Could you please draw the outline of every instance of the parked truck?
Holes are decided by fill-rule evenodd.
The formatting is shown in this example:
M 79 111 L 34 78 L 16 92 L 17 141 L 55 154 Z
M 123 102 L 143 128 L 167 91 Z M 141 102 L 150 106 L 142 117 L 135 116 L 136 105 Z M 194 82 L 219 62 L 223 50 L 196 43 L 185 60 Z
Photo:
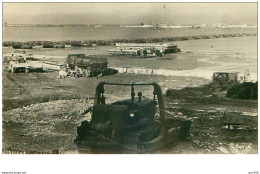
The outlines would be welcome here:
M 13 73 L 18 72 L 25 72 L 26 70 L 26 66 L 27 66 L 26 62 L 23 58 L 19 58 L 15 60 L 12 60 L 10 61 L 8 66 L 8 70 Z
M 13 73 L 18 72 L 26 72 L 26 73 L 35 71 L 40 72 L 44 71 L 43 70 L 43 61 L 41 61 L 31 56 L 18 56 L 16 57 L 12 57 L 8 63 L 8 70 Z
M 240 72 L 214 72 L 213 75 L 212 79 L 214 83 L 222 85 L 225 84 L 237 84 L 245 82 L 250 82 L 250 74 L 249 69 L 246 69 L 244 74 Z
M 106 75 L 110 75 L 118 73 L 118 71 L 110 68 L 108 68 L 108 63 L 107 58 L 96 57 L 91 56 L 87 56 L 84 54 L 69 54 L 67 58 L 67 67 L 69 70 L 71 74 L 80 72 L 82 73 L 88 71 L 87 76 L 94 77 L 98 75 L 102 75 L 102 76 Z

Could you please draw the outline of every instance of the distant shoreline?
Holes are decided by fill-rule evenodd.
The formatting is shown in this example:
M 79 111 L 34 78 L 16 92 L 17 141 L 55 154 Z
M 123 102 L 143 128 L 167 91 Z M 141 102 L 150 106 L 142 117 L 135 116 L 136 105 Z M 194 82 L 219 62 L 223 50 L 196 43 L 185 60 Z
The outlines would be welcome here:
M 28 41 L 24 42 L 8 41 L 4 41 L 3 44 L 4 47 L 10 47 L 14 45 L 20 44 L 21 45 L 29 45 L 40 46 L 44 44 L 57 45 L 70 45 L 73 47 L 82 47 L 101 46 L 105 46 L 114 45 L 117 43 L 150 43 L 167 42 L 178 41 L 193 40 L 206 39 L 225 38 L 238 37 L 253 36 L 257 36 L 257 33 L 236 33 L 234 34 L 220 34 L 206 35 L 186 36 L 165 37 L 155 38 L 148 38 L 140 39 L 142 38 L 130 39 L 117 39 L 99 40 L 95 40 L 75 41 L 71 40 L 63 41 Z

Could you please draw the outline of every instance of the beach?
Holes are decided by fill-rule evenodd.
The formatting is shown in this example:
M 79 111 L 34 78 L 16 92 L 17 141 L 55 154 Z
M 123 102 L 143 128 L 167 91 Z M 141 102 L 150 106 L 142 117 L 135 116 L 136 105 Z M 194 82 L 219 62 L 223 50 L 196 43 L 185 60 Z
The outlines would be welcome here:
M 193 142 L 186 142 L 179 145 L 159 150 L 153 153 L 231 153 L 257 153 L 257 140 L 255 139 L 257 119 L 257 101 L 239 101 L 226 99 L 222 91 L 216 89 L 206 92 L 208 88 L 204 86 L 211 83 L 213 72 L 239 72 L 244 73 L 246 69 L 250 69 L 251 81 L 257 81 L 257 36 L 252 36 L 241 37 L 206 39 L 171 42 L 177 44 L 181 49 L 181 53 L 170 54 L 160 57 L 140 59 L 129 56 L 114 56 L 108 55 L 108 49 L 114 46 L 104 46 L 57 49 L 53 48 L 35 48 L 26 51 L 43 60 L 61 64 L 65 64 L 67 55 L 81 53 L 98 57 L 108 58 L 108 66 L 119 69 L 119 74 L 98 78 L 75 78 L 57 79 L 58 72 L 38 73 L 31 73 L 27 74 L 21 73 L 12 74 L 4 70 L 3 77 L 3 153 L 52 153 L 53 150 L 57 150 L 61 153 L 78 153 L 77 148 L 73 141 L 76 135 L 76 128 L 87 116 L 80 116 L 84 109 L 92 105 L 96 85 L 100 82 L 105 81 L 121 83 L 147 83 L 156 82 L 162 87 L 168 117 L 180 117 L 192 120 L 191 134 L 193 138 Z M 226 132 L 219 130 L 221 117 L 223 112 L 233 112 L 240 116 L 245 116 L 251 119 L 254 125 L 251 133 L 245 131 L 235 132 L 225 138 Z M 107 87 L 105 89 L 108 102 L 129 98 L 131 89 Z M 177 103 L 166 95 L 168 89 L 179 90 L 180 99 Z M 144 96 L 153 97 L 152 88 L 141 87 L 135 90 L 142 91 Z M 3 54 L 15 52 L 11 47 L 4 47 Z M 191 93 L 181 92 L 187 88 L 191 88 Z M 239 140 L 244 136 L 248 136 L 246 142 Z M 146 73 L 154 71 L 153 74 Z M 70 107 L 75 108 L 70 111 Z
M 243 37 L 222 38 L 210 39 L 191 40 L 170 42 L 168 43 L 176 43 L 181 48 L 182 52 L 177 54 L 171 54 L 165 55 L 164 60 L 158 57 L 156 58 L 140 59 L 127 56 L 114 56 L 108 55 L 108 49 L 114 46 L 81 47 L 75 47 L 62 49 L 48 48 L 34 48 L 27 51 L 40 58 L 47 57 L 53 57 L 52 61 L 57 61 L 62 64 L 65 60 L 68 54 L 76 54 L 97 55 L 101 57 L 108 58 L 108 63 L 110 67 L 123 68 L 136 68 L 162 70 L 160 71 L 167 70 L 166 74 L 170 74 L 178 76 L 190 76 L 201 77 L 211 79 L 213 72 L 239 72 L 244 73 L 246 69 L 250 70 L 251 79 L 256 82 L 257 78 L 257 36 L 247 36 Z M 8 53 L 12 53 L 14 49 L 7 47 L 3 49 L 3 54 Z M 165 74 L 161 72 L 160 75 Z

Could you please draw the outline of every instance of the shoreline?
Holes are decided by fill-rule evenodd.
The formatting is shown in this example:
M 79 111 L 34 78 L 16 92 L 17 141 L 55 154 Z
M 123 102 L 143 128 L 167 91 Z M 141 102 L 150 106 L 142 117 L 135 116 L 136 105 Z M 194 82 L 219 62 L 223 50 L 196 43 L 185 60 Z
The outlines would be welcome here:
M 156 43 L 165 42 L 180 41 L 191 40 L 210 39 L 221 38 L 242 37 L 253 36 L 257 36 L 257 33 L 236 33 L 234 34 L 222 34 L 204 35 L 184 36 L 167 37 L 153 38 L 147 38 L 139 39 L 141 38 L 131 39 L 120 39 L 100 40 L 93 40 L 77 41 L 73 40 L 61 41 L 28 41 L 24 42 L 8 41 L 3 41 L 3 47 L 8 47 L 19 44 L 22 45 L 29 45 L 42 46 L 43 44 L 58 45 L 71 45 L 71 47 L 86 47 L 105 46 L 109 46 L 114 45 L 117 43 Z
M 173 76 L 177 75 L 191 77 L 189 76 L 198 77 L 202 77 L 206 79 L 211 79 L 214 72 L 238 72 L 243 73 L 246 69 L 250 69 L 251 79 L 253 81 L 257 81 L 257 70 L 255 66 L 252 66 L 257 59 L 253 51 L 255 50 L 254 45 L 250 45 L 250 50 L 247 49 L 245 43 L 257 41 L 255 36 L 247 37 L 237 37 L 213 39 L 189 40 L 186 42 L 177 42 L 180 47 L 183 48 L 183 52 L 176 54 L 168 54 L 165 56 L 166 60 L 161 60 L 161 58 L 140 59 L 129 56 L 112 56 L 107 54 L 107 50 L 109 46 L 91 47 L 93 48 L 85 47 L 74 47 L 66 49 L 52 48 L 48 49 L 40 48 L 29 50 L 35 57 L 48 61 L 52 61 L 58 64 L 62 64 L 65 60 L 68 54 L 77 53 L 82 53 L 89 55 L 107 58 L 110 67 L 117 69 L 122 73 L 150 74 L 153 69 L 153 75 Z M 2 50 L 4 52 L 11 52 L 14 50 L 10 47 Z M 235 47 L 231 46 L 235 43 L 240 43 L 240 46 Z M 227 47 L 220 43 L 225 43 L 229 46 Z M 214 45 L 214 48 L 209 48 L 209 45 Z M 198 52 L 198 44 L 200 48 Z M 243 51 L 250 52 L 245 54 L 246 53 Z M 234 50 L 231 53 L 230 50 Z

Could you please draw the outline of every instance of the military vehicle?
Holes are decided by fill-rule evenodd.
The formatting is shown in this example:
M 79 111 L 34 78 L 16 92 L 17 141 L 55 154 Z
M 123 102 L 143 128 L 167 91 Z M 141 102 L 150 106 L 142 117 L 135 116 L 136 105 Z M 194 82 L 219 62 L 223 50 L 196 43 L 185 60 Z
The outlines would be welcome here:
M 167 118 L 165 115 L 164 103 L 161 88 L 157 83 L 138 83 L 122 84 L 116 83 L 102 82 L 97 85 L 96 90 L 93 108 L 86 110 L 92 112 L 91 120 L 84 120 L 77 129 L 77 138 L 74 140 L 77 144 L 79 153 L 151 153 L 156 150 L 167 145 L 170 145 L 179 141 L 180 140 L 187 140 L 189 136 L 190 132 L 191 121 L 171 118 Z M 104 85 L 109 85 L 126 86 L 131 87 L 131 98 L 124 100 L 114 102 L 110 104 L 106 104 L 106 98 L 104 94 Z M 138 92 L 137 97 L 134 90 L 135 86 L 154 86 L 153 99 L 143 96 L 142 92 Z
M 18 72 L 25 72 L 26 70 L 27 65 L 25 60 L 23 59 L 25 58 L 18 58 L 14 60 L 11 60 L 8 64 L 8 70 L 13 73 Z
M 87 56 L 84 54 L 69 54 L 66 60 L 67 65 L 71 72 L 76 71 L 77 71 L 78 68 L 82 68 L 80 69 L 89 71 L 89 75 L 87 76 L 94 77 L 95 77 L 99 75 L 103 75 L 101 76 L 116 74 L 118 73 L 118 71 L 114 69 L 108 68 L 108 63 L 107 58 L 105 58 L 94 56 Z
M 18 72 L 27 72 L 25 73 L 34 72 L 43 72 L 43 61 L 39 61 L 41 60 L 35 58 L 31 56 L 25 55 L 20 55 L 16 56 L 12 56 L 8 62 L 8 70 L 13 73 Z

